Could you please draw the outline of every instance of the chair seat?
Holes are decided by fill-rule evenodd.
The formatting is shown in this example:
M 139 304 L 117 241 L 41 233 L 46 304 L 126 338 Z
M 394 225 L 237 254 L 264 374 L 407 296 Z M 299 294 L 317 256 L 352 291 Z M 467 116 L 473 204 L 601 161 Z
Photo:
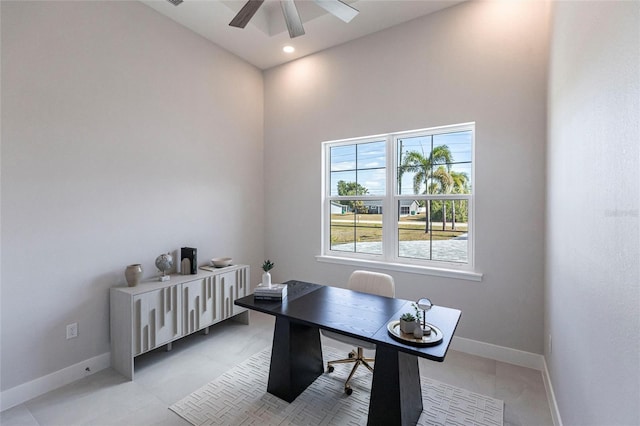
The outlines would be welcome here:
M 327 337 L 341 342 L 347 344 L 357 347 L 360 347 L 366 349 L 375 349 L 376 345 L 373 343 L 355 338 L 326 330 L 321 330 L 322 334 Z

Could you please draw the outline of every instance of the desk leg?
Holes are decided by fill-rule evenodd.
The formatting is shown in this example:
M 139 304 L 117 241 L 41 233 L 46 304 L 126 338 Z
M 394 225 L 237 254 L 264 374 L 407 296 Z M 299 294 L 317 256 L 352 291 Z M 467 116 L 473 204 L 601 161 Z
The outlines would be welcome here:
M 376 350 L 373 379 L 368 418 L 368 425 L 415 425 L 420 417 L 423 408 L 418 361 L 417 357 L 384 346 L 378 345 Z
M 293 322 L 281 317 L 277 317 L 275 326 L 267 392 L 272 394 L 290 403 L 323 373 L 323 362 L 319 331 L 316 327 L 312 327 Z

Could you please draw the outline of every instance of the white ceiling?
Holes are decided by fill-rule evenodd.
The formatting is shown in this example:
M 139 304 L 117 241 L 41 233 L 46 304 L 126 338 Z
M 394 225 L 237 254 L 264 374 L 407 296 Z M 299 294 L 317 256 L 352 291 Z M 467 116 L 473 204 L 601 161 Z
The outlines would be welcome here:
M 244 30 L 227 25 L 246 2 L 246 0 L 186 0 L 177 7 L 165 0 L 140 0 L 145 4 L 249 62 L 261 69 L 266 69 L 355 39 L 445 8 L 459 3 L 464 0 L 344 0 L 361 12 L 349 23 L 345 23 L 322 9 L 310 0 L 296 0 L 296 4 L 305 29 L 305 35 L 290 39 L 278 0 L 266 0 Z M 292 45 L 297 50 L 292 54 L 285 54 L 281 48 L 286 45 Z

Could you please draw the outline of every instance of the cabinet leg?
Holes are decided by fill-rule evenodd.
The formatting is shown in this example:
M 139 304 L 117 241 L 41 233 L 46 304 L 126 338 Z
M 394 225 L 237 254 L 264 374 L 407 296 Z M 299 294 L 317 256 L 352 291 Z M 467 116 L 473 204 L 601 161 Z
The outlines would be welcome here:
M 170 342 L 166 344 L 166 350 L 167 352 L 172 350 L 172 342 Z
M 209 328 L 208 326 L 204 328 L 204 335 L 208 335 L 209 333 Z

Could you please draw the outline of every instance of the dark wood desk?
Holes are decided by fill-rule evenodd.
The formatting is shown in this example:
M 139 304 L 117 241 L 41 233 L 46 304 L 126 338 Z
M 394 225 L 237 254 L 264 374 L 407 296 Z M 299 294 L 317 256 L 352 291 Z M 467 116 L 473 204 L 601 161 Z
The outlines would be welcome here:
M 387 325 L 390 321 L 398 319 L 403 312 L 415 312 L 410 301 L 368 294 L 339 288 L 296 281 L 288 281 L 287 298 L 281 303 L 277 302 L 255 301 L 253 294 L 234 301 L 237 305 L 272 315 L 276 317 L 268 385 L 268 392 L 290 403 L 309 386 L 324 370 L 319 328 L 376 343 L 376 353 L 368 419 L 368 425 L 415 425 L 423 409 L 417 356 L 443 362 L 461 316 L 460 310 L 436 306 L 427 312 L 427 322 L 436 326 L 443 332 L 444 338 L 440 344 L 430 347 L 418 347 L 402 344 L 388 335 Z

